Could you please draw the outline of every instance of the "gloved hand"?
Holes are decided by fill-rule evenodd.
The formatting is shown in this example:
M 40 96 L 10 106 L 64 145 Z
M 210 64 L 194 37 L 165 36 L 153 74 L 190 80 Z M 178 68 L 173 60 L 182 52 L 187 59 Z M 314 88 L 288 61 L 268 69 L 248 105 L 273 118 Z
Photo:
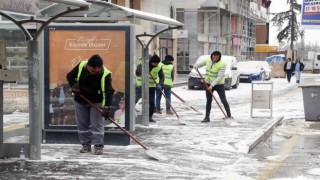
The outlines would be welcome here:
M 102 113 L 101 113 L 103 117 L 108 118 L 109 116 L 109 112 L 111 108 L 110 106 L 104 106 L 102 110 Z
M 162 85 L 158 84 L 157 87 L 158 90 L 162 90 L 163 89 Z
M 196 69 L 198 69 L 199 68 L 198 64 L 194 64 L 193 68 Z
M 78 85 L 79 84 L 75 84 L 71 87 L 73 88 L 71 89 L 74 94 L 76 94 L 80 93 L 80 89 Z

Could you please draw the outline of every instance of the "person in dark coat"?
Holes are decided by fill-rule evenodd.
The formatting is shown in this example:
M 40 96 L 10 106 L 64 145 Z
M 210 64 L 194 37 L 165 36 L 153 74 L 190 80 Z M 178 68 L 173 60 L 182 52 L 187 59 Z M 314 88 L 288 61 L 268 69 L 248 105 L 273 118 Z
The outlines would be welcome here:
M 168 101 L 166 101 L 166 113 L 167 115 L 171 115 L 175 114 L 171 111 L 170 103 L 171 105 L 171 88 L 173 87 L 174 75 L 174 67 L 173 63 L 174 59 L 173 56 L 169 55 L 166 55 L 164 60 L 161 62 L 164 75 L 164 79 L 163 88 L 160 87 L 160 90 L 158 87 L 156 90 L 156 113 L 161 114 L 162 114 L 161 109 L 161 104 L 162 92 L 161 92 L 162 90 L 165 95 L 165 96 Z
M 149 107 L 149 122 L 157 122 L 153 119 L 153 115 L 155 111 L 155 94 L 156 88 L 157 88 L 161 89 L 163 85 L 164 79 L 164 75 L 163 71 L 161 67 L 160 60 L 159 56 L 155 54 L 156 55 L 151 56 L 149 62 Z M 142 77 L 142 67 L 141 63 L 137 66 L 136 71 L 136 77 L 140 77 L 138 81 L 137 79 L 137 84 L 138 82 L 140 86 L 142 85 L 141 80 L 142 80 L 141 75 Z M 152 79 L 153 77 L 155 81 L 158 77 L 159 79 L 158 88 Z M 142 96 L 138 97 L 136 96 L 135 102 L 137 103 L 141 97 Z M 152 77 L 150 75 L 151 73 Z M 140 83 L 139 81 L 140 79 Z
M 284 65 L 284 71 L 285 71 L 288 83 L 290 83 L 293 71 L 295 70 L 295 67 L 294 62 L 292 62 L 291 58 L 287 58 L 287 60 Z
M 103 60 L 99 55 L 95 54 L 96 55 L 91 56 L 88 61 L 82 61 L 69 72 L 66 77 L 74 95 L 75 112 L 76 116 L 76 121 L 78 129 L 78 134 L 80 142 L 83 146 L 79 153 L 86 153 L 91 152 L 91 145 L 94 145 L 94 154 L 99 155 L 103 154 L 104 140 L 104 118 L 101 116 L 107 117 L 110 110 L 113 96 L 114 92 L 112 85 L 111 72 L 107 68 L 103 66 Z M 80 97 L 80 93 L 94 104 L 99 107 L 103 107 L 103 114 L 102 114 L 94 108 L 89 105 L 85 100 Z

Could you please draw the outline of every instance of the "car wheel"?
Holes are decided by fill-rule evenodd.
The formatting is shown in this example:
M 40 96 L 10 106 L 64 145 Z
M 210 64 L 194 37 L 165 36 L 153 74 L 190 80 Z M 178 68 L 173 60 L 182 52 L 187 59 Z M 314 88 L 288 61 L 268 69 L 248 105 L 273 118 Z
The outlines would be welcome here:
M 264 73 L 262 73 L 261 77 L 261 81 L 265 81 L 266 79 L 266 77 Z
M 231 88 L 232 79 L 231 78 L 227 85 L 225 85 L 225 90 L 230 90 Z
M 194 89 L 194 86 L 188 86 L 188 89 Z
M 233 86 L 231 87 L 235 89 L 239 86 L 240 79 L 238 76 L 236 84 Z

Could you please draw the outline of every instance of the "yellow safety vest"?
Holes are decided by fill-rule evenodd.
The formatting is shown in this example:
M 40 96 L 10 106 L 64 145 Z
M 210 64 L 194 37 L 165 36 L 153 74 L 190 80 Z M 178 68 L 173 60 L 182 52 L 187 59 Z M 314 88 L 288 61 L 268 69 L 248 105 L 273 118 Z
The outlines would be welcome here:
M 103 65 L 104 70 L 101 80 L 101 88 L 103 96 L 102 107 L 105 105 L 105 77 L 112 72 L 110 71 L 105 67 Z M 84 65 L 86 65 L 88 61 L 81 61 L 79 65 L 77 79 L 79 83 L 79 80 L 83 69 Z
M 153 68 L 150 73 L 151 73 L 152 77 L 149 75 L 149 87 L 156 87 L 156 85 L 152 78 L 153 77 L 157 82 L 158 76 L 158 74 L 161 69 L 162 65 L 162 63 L 159 63 L 158 66 Z
M 173 69 L 173 65 L 171 64 L 165 65 L 165 63 L 162 67 L 164 75 L 164 85 L 171 86 L 172 88 L 173 84 L 172 78 L 171 76 Z
M 205 79 L 208 83 L 212 82 L 217 78 L 218 74 L 218 72 L 223 65 L 224 65 L 224 61 L 222 60 L 219 61 L 215 63 L 214 64 L 211 68 L 212 61 L 210 57 L 207 59 L 206 60 L 206 75 Z M 225 77 L 223 77 L 219 82 L 218 84 L 224 84 L 225 80 Z

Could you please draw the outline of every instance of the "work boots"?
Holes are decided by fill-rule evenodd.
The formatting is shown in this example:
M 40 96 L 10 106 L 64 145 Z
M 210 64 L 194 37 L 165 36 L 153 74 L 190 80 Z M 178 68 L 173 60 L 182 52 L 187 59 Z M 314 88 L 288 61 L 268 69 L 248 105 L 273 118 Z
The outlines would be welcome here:
M 299 80 L 296 80 L 296 83 L 300 83 Z
M 82 145 L 82 150 L 81 148 L 80 153 L 87 153 L 91 152 L 91 145 L 85 144 Z
M 103 150 L 104 146 L 102 145 L 95 145 L 94 148 L 94 154 L 97 155 L 102 155 L 103 154 Z
M 155 113 L 158 114 L 162 114 L 162 113 L 160 109 L 156 109 Z
M 156 122 L 152 117 L 151 115 L 149 118 L 149 122 L 156 123 Z
M 174 114 L 171 110 L 167 110 L 166 113 L 168 115 L 174 115 Z
M 210 122 L 210 113 L 206 113 L 205 118 L 200 122 L 202 123 L 206 123 Z

